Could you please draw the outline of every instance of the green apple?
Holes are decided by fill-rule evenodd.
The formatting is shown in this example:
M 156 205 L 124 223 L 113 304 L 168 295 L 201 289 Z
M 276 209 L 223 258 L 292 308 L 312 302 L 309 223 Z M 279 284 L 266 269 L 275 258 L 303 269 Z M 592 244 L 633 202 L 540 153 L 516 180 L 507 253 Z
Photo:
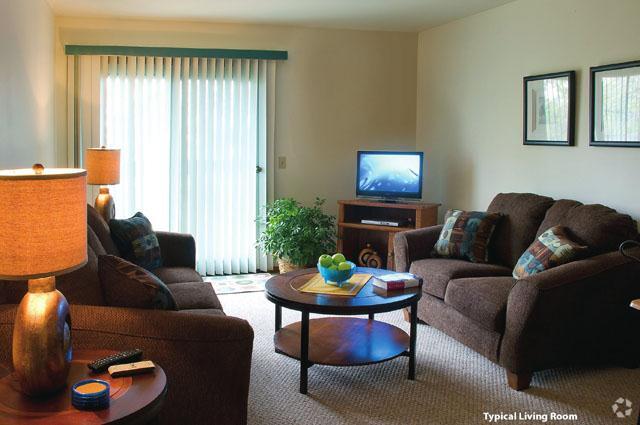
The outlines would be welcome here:
M 341 271 L 347 271 L 351 269 L 351 264 L 345 261 L 346 262 L 341 262 L 338 266 L 338 270 Z
M 335 265 L 337 265 L 341 263 L 346 261 L 346 260 L 345 256 L 341 253 L 337 253 L 332 256 L 332 260 Z
M 319 264 L 323 267 L 330 267 L 333 263 L 332 257 L 330 255 L 324 254 L 319 257 Z
M 338 270 L 338 267 L 334 264 L 330 266 L 329 269 L 332 270 Z

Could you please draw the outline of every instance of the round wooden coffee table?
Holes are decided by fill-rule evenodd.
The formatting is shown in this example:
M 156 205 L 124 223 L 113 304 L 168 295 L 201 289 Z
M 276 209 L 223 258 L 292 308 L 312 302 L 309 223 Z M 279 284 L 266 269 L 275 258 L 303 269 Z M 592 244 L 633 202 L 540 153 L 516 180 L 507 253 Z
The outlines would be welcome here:
M 20 392 L 18 384 L 11 374 L 9 368 L 0 366 L 0 423 L 16 425 L 41 424 L 53 425 L 84 424 L 90 425 L 115 423 L 122 424 L 140 424 L 147 423 L 157 417 L 167 394 L 167 383 L 165 373 L 157 363 L 155 372 L 126 377 L 112 378 L 108 373 L 98 374 L 91 374 L 86 365 L 94 360 L 114 353 L 113 351 L 99 350 L 78 350 L 73 353 L 67 388 L 51 396 L 36 398 L 27 397 Z M 70 390 L 72 384 L 86 378 L 94 378 L 109 381 L 111 402 L 109 409 L 94 411 L 81 411 L 72 406 Z
M 356 296 L 344 296 L 307 293 L 297 290 L 319 272 L 314 268 L 286 273 L 272 277 L 266 283 L 266 298 L 275 304 L 275 331 L 274 340 L 276 352 L 300 360 L 300 393 L 307 394 L 308 368 L 314 365 L 349 366 L 372 364 L 392 359 L 399 356 L 407 356 L 409 360 L 408 379 L 415 380 L 415 357 L 417 310 L 417 304 L 422 295 L 421 287 L 392 291 L 386 291 L 374 286 L 370 279 Z M 410 334 L 397 327 L 386 323 L 374 320 L 376 313 L 398 310 L 410 306 Z M 301 321 L 282 327 L 282 307 L 299 311 L 303 314 Z M 333 317 L 309 319 L 309 313 L 346 316 L 367 314 L 369 319 L 345 317 Z M 384 275 L 392 271 L 358 267 L 355 273 L 367 273 L 373 275 Z

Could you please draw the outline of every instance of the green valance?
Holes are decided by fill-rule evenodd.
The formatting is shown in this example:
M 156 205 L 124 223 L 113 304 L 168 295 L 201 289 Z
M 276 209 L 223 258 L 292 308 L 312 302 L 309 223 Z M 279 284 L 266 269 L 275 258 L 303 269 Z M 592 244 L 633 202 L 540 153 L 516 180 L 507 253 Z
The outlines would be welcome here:
M 288 60 L 288 52 L 276 50 L 251 50 L 229 49 L 187 48 L 160 47 L 118 46 L 69 45 L 65 45 L 65 53 L 68 55 L 105 55 L 128 56 L 182 57 L 217 58 L 240 59 L 255 59 L 284 60 Z

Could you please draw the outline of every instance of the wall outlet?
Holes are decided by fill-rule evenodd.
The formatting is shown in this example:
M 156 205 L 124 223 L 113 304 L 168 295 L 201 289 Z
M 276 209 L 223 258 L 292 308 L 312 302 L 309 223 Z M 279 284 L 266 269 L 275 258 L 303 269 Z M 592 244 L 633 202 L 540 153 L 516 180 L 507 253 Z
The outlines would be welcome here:
M 286 169 L 286 158 L 285 156 L 281 156 L 279 157 L 278 158 L 278 168 L 281 169 Z

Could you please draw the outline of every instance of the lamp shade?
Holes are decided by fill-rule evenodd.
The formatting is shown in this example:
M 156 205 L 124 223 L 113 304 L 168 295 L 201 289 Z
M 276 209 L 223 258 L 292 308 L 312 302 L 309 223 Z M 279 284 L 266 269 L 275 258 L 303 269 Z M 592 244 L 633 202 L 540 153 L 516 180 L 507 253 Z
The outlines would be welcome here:
M 0 279 L 32 279 L 67 273 L 84 265 L 87 259 L 86 182 L 86 171 L 79 169 L 45 169 L 41 166 L 32 169 L 10 170 L 0 171 Z
M 120 149 L 108 149 L 104 148 L 93 148 L 87 149 L 85 159 L 85 164 L 87 172 L 87 183 L 94 185 L 110 185 L 119 184 L 120 180 Z

